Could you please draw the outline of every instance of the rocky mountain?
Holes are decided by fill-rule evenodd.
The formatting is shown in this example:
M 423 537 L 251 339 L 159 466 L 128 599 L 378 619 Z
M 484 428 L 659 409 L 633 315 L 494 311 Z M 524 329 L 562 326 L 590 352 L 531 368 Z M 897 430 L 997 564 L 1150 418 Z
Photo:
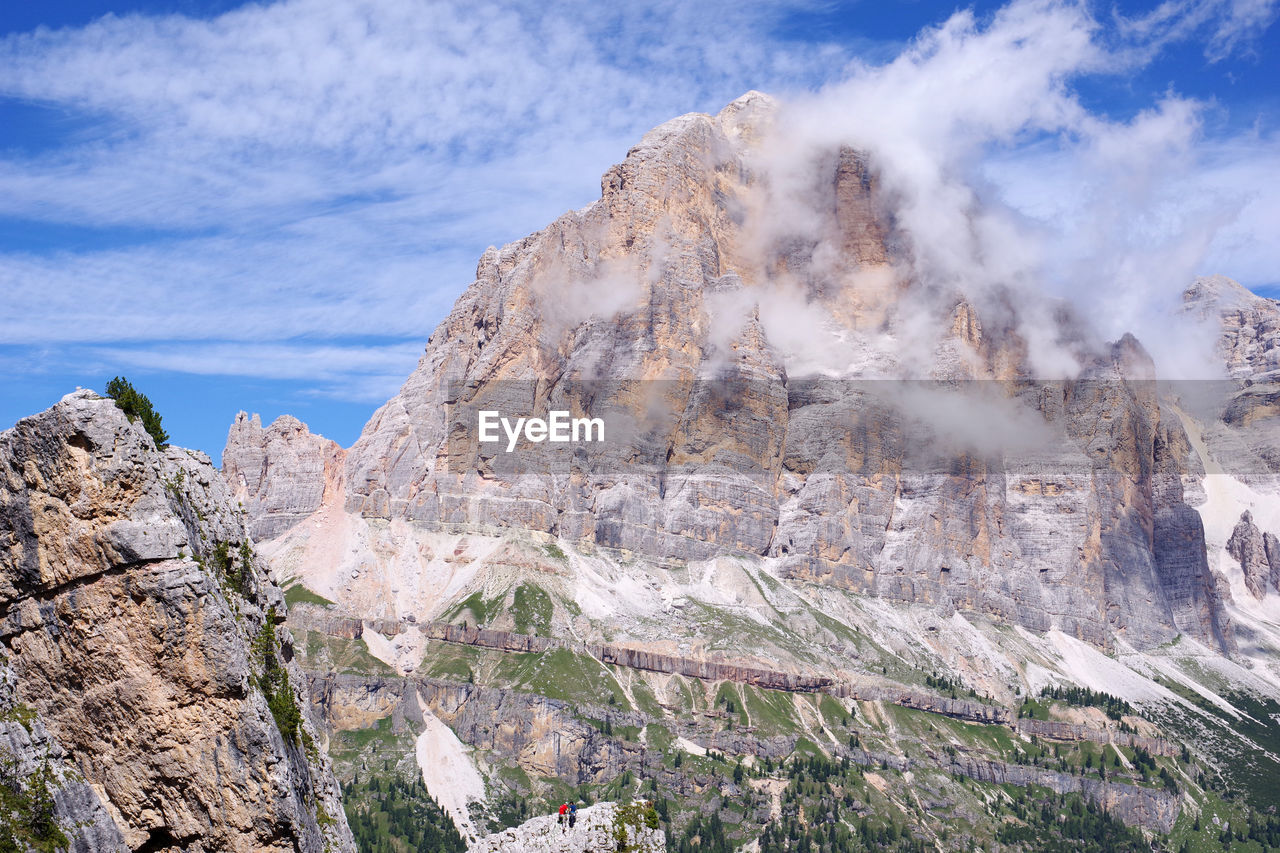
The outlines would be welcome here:
M 78 390 L 47 411 L 21 421 L 0 436 L 0 770 L 7 795 L 0 802 L 0 842 L 8 849 L 241 851 L 262 850 L 340 851 L 354 849 L 335 779 L 302 703 L 304 679 L 293 659 L 283 597 L 252 551 L 243 514 L 206 456 L 172 447 L 159 450 L 140 424 L 132 423 L 112 400 Z
M 459 829 L 514 826 L 567 791 L 601 800 L 655 799 L 670 842 L 789 849 L 782 840 L 904 849 L 918 841 L 945 849 L 1022 843 L 1065 823 L 1127 843 L 1201 839 L 1231 820 L 1261 827 L 1280 748 L 1270 721 L 1280 708 L 1280 602 L 1269 545 L 1280 531 L 1280 306 L 1220 277 L 1197 280 L 1185 293 L 1182 318 L 1217 341 L 1206 379 L 1168 381 L 1133 335 L 1103 342 L 1069 306 L 1008 284 L 938 281 L 918 269 L 872 158 L 846 147 L 779 158 L 778 104 L 752 92 L 715 115 L 685 115 L 652 131 L 603 177 L 600 200 L 480 259 L 475 279 L 428 341 L 419 366 L 346 451 L 286 418 L 266 428 L 242 413 L 230 432 L 222 469 L 243 499 L 274 575 L 309 603 L 290 610 L 311 697 L 344 784 L 380 763 L 416 771 Z M 555 443 L 530 428 L 483 427 L 485 414 L 598 423 L 605 440 Z M 1046 372 L 1047 349 L 1067 372 Z
M 1054 628 L 1106 648 L 1115 636 L 1148 648 L 1186 633 L 1229 652 L 1234 639 L 1204 552 L 1202 524 L 1183 489 L 1203 469 L 1177 409 L 1152 384 L 1153 366 L 1138 340 L 1092 344 L 1065 315 L 1057 322 L 1082 368 L 1072 381 L 1038 381 L 1021 324 L 1041 306 L 980 305 L 959 292 L 940 295 L 901 272 L 890 209 L 865 158 L 848 149 L 832 152 L 808 174 L 814 217 L 805 238 L 769 239 L 770 176 L 755 161 L 776 109 L 770 99 L 752 92 L 714 116 L 683 116 L 653 131 L 602 179 L 602 199 L 522 241 L 483 255 L 474 281 L 432 337 L 416 371 L 394 399 L 378 410 L 348 454 L 304 432 L 292 418 L 265 429 L 242 416 L 230 433 L 223 468 L 247 495 L 254 529 L 270 538 L 311 511 L 329 527 L 345 512 L 344 545 L 307 550 L 308 576 L 317 588 L 341 601 L 343 583 L 364 566 L 403 576 L 395 543 L 356 543 L 369 522 L 537 530 L 570 542 L 683 561 L 729 552 L 773 558 L 783 576 L 905 602 L 989 614 L 1038 632 Z M 1188 291 L 1188 310 L 1219 313 L 1227 366 L 1264 375 L 1279 357 L 1273 305 L 1224 280 L 1205 280 Z M 475 415 L 486 408 L 528 416 L 559 409 L 602 418 L 614 439 L 558 457 L 544 446 L 510 456 L 479 443 Z M 431 588 L 408 592 L 413 577 L 402 577 L 398 594 L 378 614 L 429 613 L 439 602 Z M 811 321 L 826 364 L 816 371 L 786 326 Z M 1033 438 L 989 448 L 992 421 Z M 1224 423 L 1248 425 L 1233 408 Z
M 1280 303 L 1256 295 L 1224 276 L 1212 276 L 1195 281 L 1183 294 L 1184 307 L 1187 312 L 1218 324 L 1221 330 L 1217 350 L 1230 377 L 1255 383 L 1276 381 L 1280 366 Z

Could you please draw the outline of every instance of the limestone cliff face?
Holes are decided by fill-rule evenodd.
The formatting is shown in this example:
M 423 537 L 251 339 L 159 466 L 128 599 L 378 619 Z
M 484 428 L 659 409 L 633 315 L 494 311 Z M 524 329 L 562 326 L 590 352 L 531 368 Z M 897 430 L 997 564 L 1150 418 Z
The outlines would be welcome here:
M 238 501 L 248 510 L 250 534 L 256 539 L 268 539 L 278 535 L 315 511 L 323 504 L 326 494 L 338 481 L 345 453 L 335 442 L 310 434 L 305 424 L 290 416 L 282 416 L 264 430 L 258 415 L 251 417 L 241 411 L 230 429 L 222 462 L 222 470 Z
M 795 164 L 802 190 L 784 188 L 760 156 L 779 113 L 770 98 L 751 92 L 715 115 L 688 115 L 659 126 L 604 175 L 600 200 L 511 245 L 484 253 L 474 281 L 430 338 L 421 362 L 397 395 L 376 412 L 345 459 L 340 488 L 321 488 L 317 476 L 285 474 L 281 492 L 329 495 L 325 509 L 380 523 L 528 529 L 659 559 L 698 559 L 733 551 L 774 558 L 785 576 L 898 600 L 984 613 L 1040 631 L 1055 627 L 1104 647 L 1117 635 L 1143 648 L 1186 633 L 1228 650 L 1233 640 L 1205 554 L 1203 525 L 1183 491 L 1200 465 L 1180 420 L 1157 396 L 1150 359 L 1136 340 L 1092 344 L 1073 319 L 1048 305 L 1020 306 L 1018 295 L 946 292 L 912 279 L 872 162 L 845 148 Z M 508 453 L 477 441 L 474 416 L 483 408 L 525 417 L 559 409 L 606 420 L 611 438 L 602 447 L 564 453 Z M 1038 382 L 1023 334 L 1023 311 L 1056 318 L 1058 336 L 1083 369 L 1069 382 Z M 228 443 L 228 470 L 298 470 L 271 460 L 272 441 L 238 421 Z M 1238 362 L 1260 371 L 1274 335 L 1241 331 Z M 294 517 L 249 502 L 265 533 Z M 370 564 L 395 551 L 384 543 L 366 555 Z M 358 544 L 344 543 L 322 559 L 337 561 Z
M 299 707 L 301 676 L 291 664 L 291 639 L 282 627 L 283 598 L 249 551 L 243 520 L 224 482 L 203 455 L 176 448 L 158 450 L 140 426 L 130 423 L 112 401 L 81 390 L 0 435 L 0 642 L 6 662 L 0 684 L 0 706 L 24 709 L 25 735 L 6 724 L 0 744 L 28 764 L 46 752 L 58 783 L 58 816 L 74 850 L 354 850 L 327 758 L 310 747 L 311 724 L 283 735 L 262 691 L 268 660 L 275 663 L 277 708 Z

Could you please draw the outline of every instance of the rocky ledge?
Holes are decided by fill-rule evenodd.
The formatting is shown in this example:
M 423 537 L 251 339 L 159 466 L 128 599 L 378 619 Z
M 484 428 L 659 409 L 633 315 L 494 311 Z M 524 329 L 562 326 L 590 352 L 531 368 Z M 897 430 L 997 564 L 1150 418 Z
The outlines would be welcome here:
M 665 835 L 657 826 L 656 813 L 649 823 L 646 818 L 653 808 L 642 803 L 623 805 L 602 803 L 578 810 L 576 825 L 571 829 L 554 815 L 534 818 L 520 825 L 481 838 L 469 847 L 468 853 L 586 853 L 596 851 L 626 850 L 632 853 L 661 853 L 666 850 Z

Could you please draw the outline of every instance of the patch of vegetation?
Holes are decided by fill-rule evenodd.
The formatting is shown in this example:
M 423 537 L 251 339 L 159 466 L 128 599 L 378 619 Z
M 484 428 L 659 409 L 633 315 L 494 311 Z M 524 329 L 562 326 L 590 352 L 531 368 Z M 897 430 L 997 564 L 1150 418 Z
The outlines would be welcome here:
M 475 681 L 477 672 L 488 653 L 475 647 L 432 641 L 427 644 L 422 663 L 422 668 L 429 677 L 454 680 L 471 683 Z
M 357 773 L 353 781 L 343 787 L 344 809 L 358 848 L 366 853 L 400 853 L 404 851 L 422 851 L 426 853 L 464 853 L 466 845 L 453 820 L 430 795 L 420 778 L 405 780 L 394 774 L 370 774 L 363 778 Z
M 637 709 L 644 713 L 659 717 L 664 715 L 663 709 L 649 685 L 641 677 L 637 677 L 630 683 L 630 691 Z
M 53 791 L 56 781 L 46 759 L 37 771 L 24 779 L 18 772 L 16 757 L 6 753 L 0 753 L 0 853 L 17 853 L 30 850 L 48 853 L 69 847 L 69 840 L 56 821 Z
M 958 679 L 948 676 L 941 676 L 935 673 L 931 673 L 925 677 L 925 685 L 950 696 L 954 699 L 964 697 L 977 698 L 978 694 L 972 688 L 968 688 Z
M 486 600 L 481 591 L 476 591 L 466 598 L 446 611 L 444 617 L 446 621 L 456 622 L 460 616 L 464 623 L 470 623 L 477 627 L 486 626 L 498 613 L 504 596 Z M 465 618 L 469 612 L 470 619 Z
M 540 653 L 520 653 L 504 655 L 498 662 L 495 678 L 503 685 L 574 703 L 593 704 L 608 703 L 626 711 L 632 709 L 625 693 L 611 673 L 593 658 L 562 647 Z
M 642 841 L 646 830 L 657 830 L 660 824 L 659 815 L 652 803 L 646 802 L 634 802 L 617 806 L 614 815 L 612 830 L 616 850 L 620 853 L 642 850 Z
M 1116 851 L 1120 853 L 1138 853 L 1153 849 L 1139 830 L 1127 826 L 1098 805 L 1084 799 L 1078 794 L 1044 796 L 1036 802 L 1028 802 L 1028 798 L 1016 798 L 1013 804 L 1014 820 L 1004 824 L 997 830 L 996 839 L 1003 844 L 1017 845 L 1024 850 L 1048 853 L 1063 851 Z
M 207 570 L 214 573 L 228 598 L 234 593 L 246 599 L 252 598 L 254 594 L 251 565 L 252 550 L 247 540 L 241 542 L 237 552 L 238 560 L 233 556 L 230 543 L 225 541 L 216 541 L 206 557 L 195 555 L 196 562 Z
M 360 729 L 340 730 L 334 733 L 330 747 L 330 752 L 336 760 L 353 761 L 362 754 L 370 751 L 381 754 L 394 751 L 398 737 L 392 730 L 392 718 L 388 716 L 379 719 L 372 725 Z
M 145 430 L 152 438 L 158 450 L 167 447 L 169 440 L 168 434 L 162 427 L 162 418 L 155 410 L 148 397 L 135 389 L 129 381 L 123 377 L 117 376 L 106 385 L 106 395 L 114 400 L 116 404 L 124 413 L 131 423 L 140 419 Z
M 698 709 L 699 705 L 696 695 L 686 680 L 681 675 L 674 675 L 671 679 L 671 688 L 675 690 L 678 694 L 680 708 L 686 711 L 694 711 Z
M 1280 702 L 1241 692 L 1232 692 L 1225 697 L 1233 706 L 1248 715 L 1241 719 L 1230 719 L 1227 724 L 1236 732 L 1248 738 L 1261 748 L 1246 760 L 1234 764 L 1227 771 L 1233 790 L 1246 796 L 1256 808 L 1265 808 L 1280 803 L 1280 763 L 1271 756 L 1280 755 Z M 1213 704 L 1219 715 L 1225 715 L 1224 710 Z
M 262 669 L 257 681 L 279 730 L 286 742 L 306 741 L 302 727 L 302 714 L 297 704 L 291 687 L 287 670 L 278 660 L 275 636 L 276 609 L 272 607 L 252 646 L 253 656 Z
M 647 743 L 654 749 L 665 752 L 671 748 L 676 742 L 676 737 L 667 727 L 659 723 L 648 723 L 644 730 Z
M 393 668 L 373 656 L 364 640 L 338 637 L 314 631 L 302 631 L 295 629 L 295 649 L 299 650 L 302 666 L 313 669 L 319 668 L 346 674 L 389 675 L 395 674 Z
M 1072 705 L 1101 708 L 1110 719 L 1119 720 L 1124 716 L 1133 714 L 1135 709 L 1126 701 L 1113 695 L 1087 688 L 1072 686 L 1055 686 L 1042 688 L 1039 697 L 1062 701 Z
M 544 543 L 543 549 L 547 555 L 556 560 L 564 562 L 568 562 L 568 556 L 560 546 L 555 542 Z
M 1042 701 L 1028 695 L 1023 701 L 1018 710 L 1018 717 L 1046 721 L 1050 719 L 1050 713 L 1051 702 Z
M 322 803 L 317 801 L 314 814 L 317 825 L 323 830 L 337 823 L 336 819 L 329 814 Z
M 543 636 L 550 636 L 553 608 L 550 596 L 539 586 L 529 583 L 521 583 L 515 590 L 513 596 L 512 614 L 514 619 L 516 633 Z
M 845 708 L 833 697 L 827 694 L 822 694 L 818 700 L 820 712 L 829 727 L 833 728 L 842 727 L 848 727 L 853 723 L 853 718 Z
M 731 609 L 710 605 L 694 599 L 689 599 L 683 611 L 687 619 L 704 633 L 708 649 L 722 649 L 736 652 L 745 647 L 765 647 L 772 645 L 785 649 L 801 660 L 812 659 L 812 650 L 805 640 L 772 624 L 763 624 Z
M 210 561 L 213 568 L 223 577 L 229 577 L 231 573 L 233 565 L 233 561 L 231 556 L 229 543 L 225 541 L 217 541 L 210 555 Z
M 721 682 L 715 698 L 715 706 L 728 715 L 729 719 L 736 722 L 745 727 L 750 724 L 746 708 L 739 695 L 737 685 L 729 681 Z
M 7 710 L 0 713 L 0 721 L 19 722 L 30 735 L 34 723 L 39 713 L 32 707 L 20 702 L 14 704 Z
M 812 758 L 825 756 L 822 749 L 810 739 L 802 736 L 796 742 L 793 751 L 794 755 Z
M 745 684 L 742 689 L 745 709 L 758 735 L 766 736 L 773 734 L 787 734 L 799 731 L 802 727 L 794 707 L 792 695 L 784 692 L 759 689 Z
M 496 831 L 510 827 L 518 826 L 534 816 L 529 804 L 529 799 L 517 792 L 511 791 L 504 791 L 491 799 L 494 819 L 491 823 L 491 830 Z
M 253 592 L 251 583 L 253 575 L 252 570 L 253 551 L 247 538 L 241 541 L 239 548 L 239 576 L 237 580 L 237 585 L 246 598 L 251 597 Z
M 313 604 L 327 607 L 334 606 L 333 602 L 307 588 L 300 583 L 294 583 L 284 590 L 286 604 L 290 606 L 301 604 Z
M 642 728 L 638 726 L 620 724 L 615 726 L 611 720 L 607 718 L 603 720 L 587 716 L 578 718 L 607 736 L 619 738 L 628 741 L 635 742 L 639 740 Z
M 1280 850 L 1280 815 L 1255 813 L 1244 801 L 1225 799 L 1213 792 L 1206 792 L 1201 809 L 1194 813 L 1188 809 L 1184 809 L 1168 839 L 1168 849 L 1182 853 L 1216 853 L 1223 850 L 1256 851 Z

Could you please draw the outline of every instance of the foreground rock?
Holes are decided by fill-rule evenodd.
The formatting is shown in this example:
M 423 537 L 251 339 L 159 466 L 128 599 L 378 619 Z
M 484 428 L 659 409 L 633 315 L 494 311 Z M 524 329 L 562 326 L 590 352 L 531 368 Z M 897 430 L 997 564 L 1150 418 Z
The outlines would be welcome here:
M 131 424 L 112 401 L 81 390 L 0 435 L 0 641 L 6 661 L 0 682 L 0 707 L 22 727 L 0 722 L 0 750 L 20 768 L 37 771 L 55 791 L 57 823 L 74 849 L 222 850 L 352 851 L 354 847 L 328 761 L 314 746 L 312 727 L 299 713 L 301 676 L 291 664 L 293 640 L 278 624 L 284 618 L 283 596 L 252 557 L 242 519 L 222 479 L 203 455 L 172 447 L 159 451 L 140 425 Z
M 486 836 L 473 843 L 467 853 L 595 853 L 599 851 L 629 851 L 633 853 L 661 853 L 666 850 L 665 835 L 657 826 L 656 817 L 651 808 L 641 804 L 620 805 L 613 803 L 602 803 L 579 810 L 575 827 L 571 830 L 555 816 L 544 816 L 532 819 L 519 826 Z

